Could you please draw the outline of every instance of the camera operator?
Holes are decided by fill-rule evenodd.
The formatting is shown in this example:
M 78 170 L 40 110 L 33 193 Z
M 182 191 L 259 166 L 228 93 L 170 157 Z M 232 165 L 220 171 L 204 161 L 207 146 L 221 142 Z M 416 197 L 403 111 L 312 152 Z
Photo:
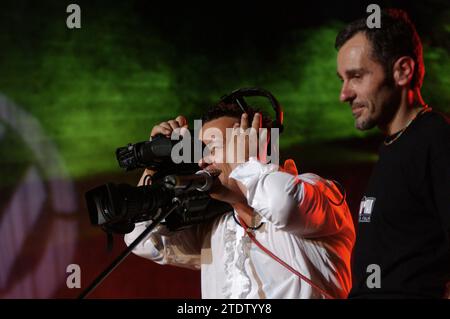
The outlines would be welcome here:
M 324 298 L 324 295 L 335 298 L 346 298 L 351 286 L 350 257 L 355 238 L 353 222 L 344 196 L 333 182 L 310 173 L 298 175 L 294 164 L 291 168 L 266 163 L 259 157 L 250 156 L 248 135 L 243 134 L 247 128 L 254 133 L 261 127 L 270 128 L 270 120 L 250 107 L 244 114 L 237 104 L 222 101 L 210 109 L 203 117 L 200 138 L 211 152 L 198 163 L 204 170 L 219 169 L 221 173 L 210 191 L 210 197 L 229 203 L 234 211 L 219 216 L 209 222 L 178 231 L 170 231 L 163 225 L 158 225 L 152 233 L 133 250 L 135 254 L 159 263 L 201 270 L 202 298 Z M 179 115 L 176 119 L 161 123 L 152 129 L 151 136 L 162 134 L 169 137 L 174 130 L 188 128 L 187 119 Z M 312 281 L 318 288 L 312 286 L 267 254 L 251 241 L 247 232 L 251 232 L 260 243 L 276 256 Z M 150 222 L 136 223 L 136 229 L 124 237 L 128 246 L 145 228 Z M 224 160 L 233 148 L 233 154 L 239 154 L 237 147 L 244 147 L 245 160 L 241 162 L 235 156 L 233 160 Z M 209 139 L 204 133 L 209 129 L 220 130 L 223 138 Z M 227 139 L 226 129 L 232 129 L 239 143 Z M 140 186 L 151 171 L 146 170 L 140 181 Z M 328 294 L 321 293 L 321 289 Z

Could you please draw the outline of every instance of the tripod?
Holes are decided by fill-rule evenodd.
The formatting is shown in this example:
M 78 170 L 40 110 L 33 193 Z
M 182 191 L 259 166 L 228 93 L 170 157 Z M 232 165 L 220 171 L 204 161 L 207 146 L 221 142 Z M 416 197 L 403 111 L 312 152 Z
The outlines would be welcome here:
M 178 197 L 174 197 L 172 201 L 172 206 L 169 210 L 165 212 L 161 212 L 154 218 L 152 223 L 126 248 L 100 275 L 95 278 L 92 282 L 78 297 L 78 299 L 85 299 L 105 278 L 122 262 L 145 237 L 159 224 L 166 218 L 174 211 L 182 205 L 182 203 Z

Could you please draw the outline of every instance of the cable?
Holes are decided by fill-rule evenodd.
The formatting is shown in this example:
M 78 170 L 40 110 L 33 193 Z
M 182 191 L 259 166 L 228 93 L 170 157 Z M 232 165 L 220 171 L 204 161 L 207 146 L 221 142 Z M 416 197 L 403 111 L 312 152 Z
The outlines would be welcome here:
M 314 283 L 308 278 L 293 268 L 281 259 L 274 254 L 268 249 L 259 242 L 255 237 L 253 233 L 239 215 L 240 223 L 244 229 L 245 232 L 249 237 L 255 245 L 256 245 L 270 257 L 279 263 L 284 267 L 299 277 L 306 282 L 311 286 L 317 290 L 328 299 L 336 299 Z
M 264 222 L 261 222 L 258 226 L 254 227 L 247 226 L 247 228 L 253 230 L 257 230 L 262 227 L 263 224 L 264 226 Z M 232 215 L 234 220 L 236 223 L 237 224 L 245 229 L 237 219 L 235 216 L 234 212 Z

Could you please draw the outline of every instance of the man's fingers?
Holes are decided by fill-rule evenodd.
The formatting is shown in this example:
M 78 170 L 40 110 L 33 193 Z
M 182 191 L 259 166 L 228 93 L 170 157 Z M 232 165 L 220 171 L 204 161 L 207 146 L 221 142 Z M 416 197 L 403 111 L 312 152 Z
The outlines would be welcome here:
M 169 120 L 167 123 L 169 124 L 172 129 L 173 130 L 174 130 L 180 127 L 179 123 L 177 121 L 173 120 Z
M 252 128 L 256 129 L 258 131 L 262 126 L 262 117 L 260 113 L 256 113 L 253 118 L 252 124 Z
M 263 128 L 260 130 L 258 130 L 260 134 L 259 133 L 259 137 L 260 143 L 267 143 L 268 134 L 268 130 L 267 128 Z
M 165 122 L 161 123 L 160 123 L 158 127 L 159 128 L 159 132 L 157 132 L 166 136 L 170 136 L 173 130 L 169 123 Z
M 178 123 L 179 127 L 183 127 L 186 126 L 186 127 L 188 126 L 188 122 L 186 118 L 182 115 L 178 115 L 180 116 L 176 117 L 175 121 Z
M 247 113 L 243 113 L 241 117 L 241 121 L 240 126 L 243 131 L 245 131 L 248 127 L 248 115 Z
M 180 131 L 180 135 L 182 136 L 186 136 L 184 135 L 188 134 L 189 131 L 186 124 L 185 126 L 181 127 Z
M 163 122 L 153 128 L 151 132 L 151 137 L 153 137 L 159 134 L 161 134 L 166 135 L 166 136 L 171 134 L 172 130 L 171 126 L 167 123 L 165 122 Z
M 162 122 L 153 128 L 150 135 L 153 137 L 159 134 L 166 135 L 164 136 L 169 137 L 174 130 L 180 128 L 181 128 L 180 133 L 182 135 L 186 133 L 188 127 L 188 123 L 187 120 L 184 116 L 180 115 L 174 120 L 170 120 L 166 122 Z
M 158 125 L 163 129 L 168 130 L 171 132 L 172 130 L 172 128 L 168 122 L 163 122 Z
M 266 128 L 262 128 L 259 133 L 258 150 L 258 159 L 264 163 L 265 165 L 267 162 L 267 158 L 268 136 L 268 129 Z

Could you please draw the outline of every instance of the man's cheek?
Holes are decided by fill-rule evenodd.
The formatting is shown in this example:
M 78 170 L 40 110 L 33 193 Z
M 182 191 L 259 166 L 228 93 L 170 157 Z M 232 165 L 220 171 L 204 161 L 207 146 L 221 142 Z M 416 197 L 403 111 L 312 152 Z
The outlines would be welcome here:
M 217 159 L 217 163 L 228 163 L 227 153 L 225 148 L 222 148 L 218 149 L 216 154 Z
M 239 163 L 239 159 L 242 159 L 245 155 L 245 148 L 241 147 L 240 141 L 238 139 L 237 141 L 233 141 L 228 144 L 227 145 L 226 152 L 224 155 L 224 159 L 226 163 L 233 164 Z

